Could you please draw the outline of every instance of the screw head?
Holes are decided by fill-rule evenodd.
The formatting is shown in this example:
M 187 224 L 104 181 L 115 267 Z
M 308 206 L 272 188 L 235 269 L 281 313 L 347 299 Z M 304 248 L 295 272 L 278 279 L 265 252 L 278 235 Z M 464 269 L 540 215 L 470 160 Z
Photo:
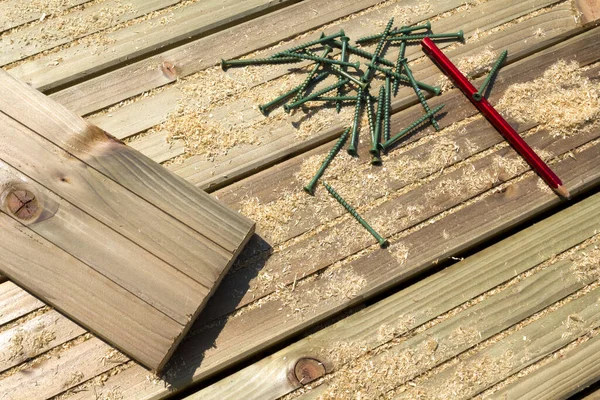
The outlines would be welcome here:
M 315 380 L 320 378 L 325 375 L 326 371 L 324 365 L 319 361 L 313 358 L 300 358 L 297 362 L 294 368 L 294 373 L 296 378 L 300 384 L 305 385 Z
M 32 191 L 22 188 L 14 188 L 7 193 L 4 201 L 6 210 L 12 215 L 18 219 L 27 221 L 35 218 L 40 214 L 41 210 L 40 204 L 38 199 Z

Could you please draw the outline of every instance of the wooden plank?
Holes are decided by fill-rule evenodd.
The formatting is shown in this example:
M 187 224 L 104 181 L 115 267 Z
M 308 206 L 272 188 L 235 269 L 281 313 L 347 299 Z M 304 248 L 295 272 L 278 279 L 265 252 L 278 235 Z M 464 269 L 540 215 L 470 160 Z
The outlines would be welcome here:
M 87 3 L 92 0 L 73 0 L 54 2 L 47 4 L 25 4 L 20 0 L 8 0 L 0 3 L 0 32 L 8 30 L 30 22 L 46 18 L 69 9 L 76 6 Z
M 95 338 L 90 338 L 78 346 L 72 347 L 38 363 L 33 362 L 1 381 L 3 391 L 0 398 L 4 400 L 33 399 L 46 399 L 58 394 L 84 381 L 115 367 L 123 357 L 114 351 L 110 346 Z M 37 385 L 27 383 L 34 380 Z
M 183 163 L 173 164 L 172 169 L 189 181 L 207 190 L 214 190 L 289 157 L 333 139 L 340 135 L 348 121 L 336 120 L 327 127 L 315 132 L 309 136 L 298 139 L 296 125 L 301 124 L 302 114 L 292 119 L 295 125 L 288 120 L 269 122 L 260 130 L 265 133 L 260 138 L 264 144 L 248 148 L 232 149 L 226 156 L 218 157 L 213 161 L 206 161 L 202 155 L 186 159 Z M 543 46 L 548 39 L 532 37 L 527 29 L 515 24 L 504 31 L 461 46 L 449 53 L 451 58 L 464 57 L 475 54 L 490 45 L 497 49 L 508 48 L 510 56 L 506 64 L 511 64 Z M 465 21 L 460 13 L 436 22 L 436 31 L 450 31 L 461 25 L 467 34 L 472 33 L 478 29 L 491 28 L 509 19 L 506 15 L 525 13 L 532 8 L 550 4 L 537 2 L 519 3 L 512 3 L 511 10 L 506 9 L 505 3 L 491 2 L 472 8 L 473 15 L 487 15 L 485 20 Z M 563 41 L 557 37 L 574 27 L 571 11 L 566 6 L 541 16 L 535 22 L 529 21 L 524 23 L 526 27 L 537 26 L 533 23 L 545 27 L 557 26 L 550 30 L 549 36 L 555 34 L 554 40 Z M 247 102 L 227 103 L 212 113 L 221 112 L 226 115 L 234 109 L 247 115 L 246 119 L 262 121 L 258 110 L 252 109 L 256 106 L 250 93 Z M 415 65 L 414 74 L 418 79 L 433 85 L 441 76 L 440 70 L 429 62 L 425 62 Z M 392 108 L 395 113 L 416 103 L 414 94 L 409 87 L 400 91 L 392 103 Z M 402 130 L 404 121 L 393 119 L 393 129 Z M 381 80 L 372 83 L 372 93 L 376 93 Z M 443 96 L 433 100 L 432 104 L 443 101 Z M 474 114 L 476 108 L 472 107 L 465 110 Z M 422 54 L 415 46 L 414 54 Z M 527 50 L 523 55 L 515 54 Z M 349 24 L 343 23 L 344 30 Z M 467 115 L 461 114 L 459 119 Z
M 198 283 L 142 248 L 133 241 L 128 240 L 110 228 L 56 195 L 11 167 L 0 162 L 0 183 L 20 182 L 26 185 L 44 205 L 45 210 L 52 212 L 52 216 L 46 219 L 42 218 L 27 225 L 31 230 L 92 268 L 96 271 L 183 325 L 187 324 L 191 315 L 195 314 L 198 306 L 204 302 L 211 288 Z
M 43 21 L 3 35 L 0 39 L 0 45 L 4 50 L 0 56 L 0 67 L 23 59 L 72 41 L 109 28 L 160 9 L 177 3 L 181 0 L 127 0 L 108 5 L 103 2 L 92 3 L 89 7 L 73 11 L 64 16 L 51 17 Z
M 179 88 L 172 87 L 163 91 L 160 97 L 152 96 L 145 97 L 129 105 L 110 110 L 106 113 L 86 118 L 86 120 L 99 127 L 113 136 L 119 139 L 125 139 L 136 134 L 149 129 L 165 121 L 169 113 L 173 112 L 177 106 L 177 102 L 181 95 Z
M 428 316 L 427 322 L 441 316 L 417 301 L 440 293 L 436 283 L 443 279 L 455 282 L 458 275 L 465 277 L 467 271 L 475 275 L 470 257 L 447 271 L 442 271 L 443 277 L 431 277 L 417 284 L 419 291 L 411 288 L 396 294 L 382 306 L 376 304 L 336 324 L 306 338 L 188 397 L 189 400 L 198 399 L 237 398 L 244 393 L 247 399 L 275 399 L 309 383 L 290 379 L 288 368 L 302 358 L 312 358 L 323 364 L 327 373 L 334 373 L 315 390 L 307 389 L 298 399 L 316 398 L 332 387 L 347 384 L 356 396 L 364 395 L 367 389 L 370 396 L 383 395 L 387 392 L 493 336 L 583 287 L 587 284 L 570 270 L 573 264 L 567 260 L 550 266 L 525 278 L 508 288 L 489 290 L 489 282 L 479 288 L 478 296 L 485 295 L 485 299 L 450 316 L 441 318 L 442 322 L 396 343 L 391 340 L 423 325 L 412 321 L 415 315 Z M 522 233 L 521 237 L 526 236 L 532 239 L 527 248 L 522 247 L 513 240 L 506 240 L 494 246 L 494 254 L 499 256 L 492 261 L 498 264 L 507 252 L 533 250 L 540 241 Z M 392 302 L 401 307 L 394 310 L 397 318 L 409 320 L 402 310 L 411 315 L 409 326 L 394 324 L 386 314 L 381 322 L 381 309 L 389 307 Z M 447 290 L 443 295 L 465 302 L 474 299 L 467 296 L 461 285 L 445 286 Z M 503 262 L 502 269 L 517 275 L 513 258 Z M 478 333 L 458 339 L 456 334 L 462 329 Z M 376 367 L 369 376 L 360 374 L 368 364 Z M 354 383 L 348 382 L 350 370 L 357 372 Z M 437 348 L 427 351 L 427 344 L 434 339 Z M 377 383 L 366 389 L 370 377 L 376 379 Z M 373 350 L 387 343 L 384 349 L 369 355 Z M 330 394 L 324 398 L 338 398 L 342 393 Z M 473 258 L 479 262 L 483 258 L 476 254 Z M 380 380 L 385 372 L 387 378 L 384 383 Z M 389 333 L 382 335 L 387 327 Z M 506 242 L 512 242 L 509 248 Z M 405 307 L 412 302 L 412 307 Z
M 167 142 L 167 138 L 168 134 L 164 132 L 155 132 L 130 142 L 127 144 L 155 162 L 160 163 L 171 159 L 183 154 L 184 152 L 184 145 L 181 140 L 169 142 Z
M 245 242 L 249 231 L 254 230 L 252 222 L 225 207 L 209 195 L 191 185 L 133 149 L 109 137 L 105 133 L 25 84 L 12 78 L 6 73 L 1 73 L 0 86 L 5 94 L 0 100 L 0 108 L 3 113 L 23 123 L 29 128 L 91 166 L 107 177 L 112 179 L 142 198 L 150 202 L 198 232 L 206 238 L 231 253 L 236 254 L 240 249 L 240 244 Z M 28 110 L 27 114 L 22 113 L 24 104 Z M 189 213 L 190 207 L 194 208 L 195 212 Z
M 62 311 L 68 310 L 68 314 L 77 322 L 86 321 L 85 325 L 94 330 L 100 336 L 119 348 L 127 348 L 130 355 L 147 365 L 160 365 L 164 358 L 164 350 L 172 345 L 173 341 L 181 332 L 182 326 L 173 320 L 85 265 L 67 253 L 61 250 L 33 232 L 19 224 L 4 214 L 0 214 L 0 223 L 3 233 L 0 249 L 2 256 L 2 269 L 14 282 L 47 300 L 49 304 Z
M 0 372 L 3 372 L 10 368 L 23 363 L 55 347 L 86 333 L 84 329 L 71 321 L 54 310 L 52 310 L 29 319 L 23 323 L 1 332 L 0 335 L 0 353 L 2 357 L 0 360 Z
M 492 344 L 483 350 L 463 359 L 461 363 L 449 367 L 437 374 L 433 374 L 422 380 L 418 380 L 416 387 L 397 394 L 393 398 L 402 399 L 412 399 L 418 389 L 422 393 L 436 396 L 435 393 L 450 393 L 457 399 L 471 398 L 490 386 L 521 370 L 529 365 L 566 345 L 576 338 L 600 326 L 600 315 L 597 311 L 599 306 L 600 289 L 596 289 L 537 319 L 521 329 L 511 333 L 501 341 Z M 458 381 L 461 371 L 470 370 L 479 372 L 478 376 L 468 377 L 462 381 Z M 581 319 L 580 323 L 567 323 L 573 314 Z M 483 366 L 487 363 L 496 367 L 489 368 Z
M 0 284 L 0 326 L 7 324 L 19 318 L 28 313 L 43 307 L 45 304 L 27 293 L 10 281 L 7 281 Z
M 515 383 L 492 394 L 491 398 L 502 399 L 517 399 L 526 398 L 531 400 L 552 398 L 557 399 L 569 398 L 585 388 L 597 382 L 600 377 L 600 336 L 596 335 L 582 344 L 577 346 L 563 356 L 545 365 L 539 369 L 518 379 Z M 593 395 L 589 400 L 594 399 Z
M 597 23 L 600 18 L 600 0 L 575 0 L 574 4 L 576 8 L 580 13 L 581 21 L 585 24 Z
M 399 330 L 398 334 L 411 329 L 479 294 L 542 262 L 556 252 L 565 250 L 597 233 L 598 222 L 589 218 L 598 206 L 598 195 L 586 205 L 582 202 L 576 213 L 567 219 L 564 213 L 558 214 L 507 240 L 506 246 L 514 247 L 519 243 L 523 243 L 522 252 L 514 251 L 508 265 L 504 248 L 491 247 L 469 260 L 466 266 L 462 263 L 431 277 L 429 285 L 435 296 L 423 289 L 424 281 L 407 288 L 403 294 L 404 303 L 395 303 L 389 298 L 375 305 L 380 314 L 377 320 L 366 318 L 363 325 L 351 316 L 334 325 L 335 333 L 326 337 L 336 339 L 332 346 L 339 344 L 339 340 L 360 341 L 364 336 L 368 337 L 367 344 L 373 340 L 376 347 L 380 337 L 372 324 L 387 324 L 391 326 L 406 321 L 406 327 Z M 178 376 L 199 380 L 218 369 L 217 365 L 227 361 L 227 353 L 237 360 L 258 343 L 250 344 L 250 340 L 274 342 L 281 339 L 283 331 L 294 325 L 298 327 L 313 323 L 321 311 L 300 316 L 289 315 L 287 303 L 274 299 L 229 320 L 225 323 L 216 325 L 214 329 L 202 329 L 191 333 L 182 350 L 182 360 L 174 364 L 178 367 Z M 465 221 L 464 217 L 475 215 L 473 208 L 477 207 L 487 212 L 503 203 L 489 198 L 481 204 L 471 206 L 446 223 L 439 221 L 415 237 L 415 243 L 431 236 L 432 232 L 448 229 L 450 235 Z M 320 340 L 322 330 L 301 343 L 294 356 L 287 359 L 290 368 L 298 358 L 314 356 L 316 351 L 328 349 L 326 343 Z M 120 380 L 117 374 L 106 383 L 120 386 L 124 391 L 134 386 L 144 393 L 145 398 L 159 398 L 161 390 L 149 390 L 139 381 Z M 310 284 L 304 287 L 296 286 L 296 299 L 303 299 L 304 295 L 315 307 L 320 303 L 310 301 L 314 293 L 324 290 L 328 279 L 320 285 Z M 522 196 L 526 193 L 536 192 L 527 199 L 540 204 L 540 193 L 536 186 L 535 180 L 529 179 L 525 186 L 514 191 Z M 530 202 L 517 200 L 497 210 L 500 214 L 508 208 L 529 208 Z M 561 226 L 582 226 L 581 235 L 572 236 Z M 428 267 L 441 254 L 436 250 L 422 260 Z M 285 372 L 278 370 L 278 377 L 264 377 L 278 383 L 287 378 Z M 366 254 L 363 258 L 366 271 L 377 264 Z M 268 363 L 282 363 L 278 353 L 268 359 Z M 464 289 L 466 293 L 460 296 L 453 294 L 451 288 Z M 585 167 L 573 169 L 575 175 L 590 170 Z M 578 159 L 589 166 L 594 165 L 593 157 L 586 162 L 577 154 Z M 234 339 L 240 331 L 246 332 L 242 341 Z M 411 256 L 404 268 L 409 270 L 413 264 Z M 535 253 L 528 250 L 533 246 L 540 246 Z M 277 328 L 272 325 L 276 319 L 281 319 Z M 451 244 L 444 243 L 443 249 L 453 248 Z M 198 360 L 203 360 L 200 367 L 189 367 L 189 365 L 199 365 Z M 466 226 L 460 229 L 469 231 L 473 226 Z M 256 373 L 250 383 L 261 377 Z M 204 350 L 211 346 L 218 346 L 208 351 Z M 519 187 L 524 182 L 519 182 L 514 185 Z M 364 271 L 357 271 L 360 277 Z M 451 271 L 458 271 L 456 277 Z M 266 331 L 267 325 L 273 328 Z M 381 272 L 375 271 L 373 277 Z
M 348 2 L 337 0 L 324 3 L 318 0 L 306 0 L 236 26 L 164 52 L 100 76 L 64 89 L 50 96 L 78 114 L 84 115 L 157 87 L 173 82 L 179 77 L 186 76 L 215 65 L 222 58 L 235 58 L 254 50 L 274 44 L 293 36 L 319 27 L 331 21 L 348 15 L 379 3 L 379 0 L 363 0 Z M 41 66 L 17 68 L 11 70 L 12 74 L 31 83 L 35 87 L 42 89 L 57 82 L 70 82 L 74 79 L 68 75 L 77 71 L 73 67 L 50 70 Z M 164 65 L 175 65 L 175 74 L 166 74 Z M 230 37 L 236 37 L 235 41 L 231 43 Z M 270 35 L 262 35 L 263 30 Z M 60 76 L 52 76 L 60 72 Z
M 101 41 L 76 45 L 54 54 L 49 58 L 43 57 L 17 67 L 16 76 L 42 90 L 47 90 L 57 86 L 63 86 L 73 81 L 125 63 L 130 59 L 139 59 L 164 47 L 173 46 L 187 42 L 194 38 L 201 37 L 295 3 L 300 0 L 216 0 L 193 2 L 184 7 L 176 8 L 167 14 L 161 14 L 146 20 L 103 35 L 103 41 L 108 42 L 108 52 Z M 39 75 L 44 68 L 46 77 L 52 75 L 45 84 L 33 77 Z M 62 60 L 54 66 L 51 60 Z M 166 75 L 173 75 L 168 70 Z M 179 1 L 170 0 L 174 3 Z
M 222 270 L 231 261 L 231 254 L 214 243 L 168 215 L 150 203 L 140 200 L 137 196 L 75 158 L 11 119 L 0 113 L 0 120 L 5 128 L 0 134 L 4 143 L 11 143 L 10 151 L 2 151 L 1 160 L 17 169 L 33 181 L 42 184 L 57 195 L 116 231 L 206 287 L 210 289 L 219 278 Z

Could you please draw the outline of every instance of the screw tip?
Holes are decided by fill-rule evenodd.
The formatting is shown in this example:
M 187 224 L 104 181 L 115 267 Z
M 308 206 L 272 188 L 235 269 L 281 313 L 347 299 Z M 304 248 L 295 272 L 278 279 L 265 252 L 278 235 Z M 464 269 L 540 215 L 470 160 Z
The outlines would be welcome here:
M 314 196 L 314 188 L 309 186 L 304 186 L 304 191 L 313 196 Z

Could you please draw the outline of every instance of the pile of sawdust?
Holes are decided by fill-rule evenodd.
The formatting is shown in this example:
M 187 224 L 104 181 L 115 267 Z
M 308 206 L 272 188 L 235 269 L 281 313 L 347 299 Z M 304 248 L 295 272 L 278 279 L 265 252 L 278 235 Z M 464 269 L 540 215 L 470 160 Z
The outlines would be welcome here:
M 46 16 L 58 13 L 65 9 L 75 6 L 79 2 L 75 0 L 28 0 L 26 3 L 21 2 L 18 7 L 11 8 L 3 17 L 6 21 L 16 20 L 24 20 L 31 15 L 37 14 L 41 14 L 40 19 L 44 19 Z
M 600 278 L 600 249 L 597 244 L 593 246 L 591 246 L 575 256 L 573 259 L 573 263 L 571 270 L 583 281 L 588 281 Z
M 471 78 L 475 76 L 479 76 L 490 70 L 492 65 L 494 64 L 498 56 L 498 53 L 492 50 L 490 46 L 486 46 L 486 47 L 474 55 L 461 58 L 457 63 L 457 67 L 466 77 Z
M 57 15 L 39 23 L 39 29 L 33 29 L 18 39 L 26 45 L 31 45 L 38 46 L 42 43 L 52 44 L 57 41 L 72 40 L 82 37 L 94 32 L 108 28 L 118 23 L 124 15 L 134 13 L 137 9 L 130 3 L 125 3 L 120 0 L 117 0 L 93 13 L 82 15 L 78 13 L 73 14 L 66 12 L 57 14 Z
M 520 122 L 535 122 L 547 129 L 555 136 L 571 136 L 588 123 L 596 121 L 600 116 L 600 83 L 583 76 L 577 61 L 567 62 L 560 60 L 545 71 L 543 76 L 532 81 L 513 85 L 509 87 L 504 95 L 497 104 L 497 108 Z
M 236 75 L 225 74 L 218 68 L 210 68 L 181 83 L 180 88 L 183 94 L 176 109 L 157 130 L 169 132 L 169 140 L 184 140 L 186 155 L 202 155 L 209 159 L 225 154 L 236 146 L 244 144 L 259 144 L 266 137 L 274 133 L 288 117 L 282 112 L 273 112 L 267 119 L 258 110 L 258 105 L 262 104 L 300 84 L 303 78 L 302 74 L 288 74 L 279 78 L 260 84 L 265 78 L 254 68 L 249 67 L 236 70 Z
M 52 341 L 56 339 L 56 333 L 46 329 L 42 324 L 32 331 L 28 331 L 21 329 L 17 330 L 11 338 L 8 349 L 9 354 L 7 359 L 12 360 L 24 358 L 25 359 L 36 355 L 45 350 Z

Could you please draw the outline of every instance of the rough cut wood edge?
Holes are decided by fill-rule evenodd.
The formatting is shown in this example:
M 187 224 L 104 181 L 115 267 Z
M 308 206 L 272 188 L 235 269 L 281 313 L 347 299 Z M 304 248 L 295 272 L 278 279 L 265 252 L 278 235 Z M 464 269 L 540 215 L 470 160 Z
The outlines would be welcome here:
M 600 19 L 600 0 L 575 0 L 575 5 L 581 16 L 581 22 L 585 24 L 593 24 L 597 25 Z
M 566 399 L 597 382 L 600 378 L 600 335 L 597 335 L 562 356 L 537 370 L 519 379 L 515 382 L 497 392 L 493 393 L 489 398 L 508 400 L 527 399 L 531 400 L 556 399 Z M 588 399 L 600 398 L 600 392 L 594 397 Z
M 254 223 L 238 213 L 231 210 L 214 198 L 130 147 L 125 145 L 26 84 L 12 77 L 4 71 L 0 71 L 0 82 L 3 92 L 0 102 L 1 111 L 80 160 L 157 207 L 232 254 L 244 239 L 253 232 Z

